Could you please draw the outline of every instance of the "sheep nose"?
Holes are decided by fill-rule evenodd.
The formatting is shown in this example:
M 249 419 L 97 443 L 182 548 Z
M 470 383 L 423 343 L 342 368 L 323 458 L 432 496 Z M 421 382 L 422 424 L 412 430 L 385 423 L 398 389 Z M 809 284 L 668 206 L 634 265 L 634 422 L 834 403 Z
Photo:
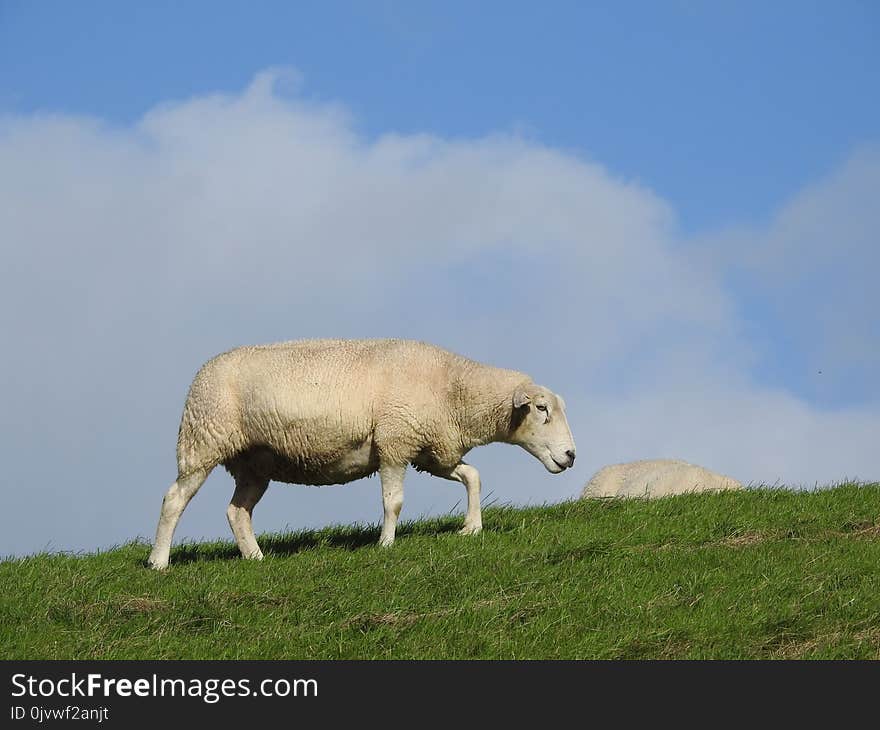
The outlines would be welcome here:
M 565 452 L 569 460 L 569 466 L 573 466 L 575 459 L 575 451 L 570 449 Z

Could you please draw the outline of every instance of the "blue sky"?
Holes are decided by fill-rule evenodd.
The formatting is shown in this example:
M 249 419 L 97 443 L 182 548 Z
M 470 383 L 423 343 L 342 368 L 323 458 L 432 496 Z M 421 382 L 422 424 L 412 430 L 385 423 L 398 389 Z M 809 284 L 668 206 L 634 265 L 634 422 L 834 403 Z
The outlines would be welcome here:
M 578 449 L 578 468 L 553 480 L 511 448 L 491 447 L 473 456 L 487 491 L 500 501 L 537 502 L 571 497 L 604 464 L 636 458 L 682 457 L 746 481 L 806 485 L 849 477 L 880 479 L 880 297 L 877 293 L 880 217 L 880 6 L 871 2 L 361 3 L 54 3 L 0 0 L 0 275 L 0 321 L 8 344 L 0 374 L 9 387 L 0 436 L 9 449 L 4 478 L 30 488 L 13 491 L 0 525 L 0 554 L 52 548 L 89 549 L 152 534 L 162 494 L 174 477 L 173 451 L 182 402 L 193 373 L 204 360 L 235 345 L 312 336 L 400 336 L 430 340 L 483 361 L 528 372 L 566 397 Z M 273 489 L 257 510 L 257 530 L 378 519 L 377 486 L 370 479 L 342 490 Z M 224 536 L 228 477 L 214 473 L 180 524 L 180 537 Z M 405 516 L 449 511 L 462 495 L 415 474 L 409 478 Z M 85 481 L 95 499 L 79 499 Z
M 430 131 L 452 137 L 477 136 L 499 130 L 517 130 L 552 146 L 569 149 L 608 167 L 615 174 L 642 182 L 671 200 L 685 232 L 747 219 L 764 220 L 796 187 L 841 163 L 855 145 L 874 138 L 880 125 L 880 96 L 876 92 L 880 62 L 880 8 L 875 2 L 569 2 L 531 3 L 487 2 L 157 2 L 136 4 L 88 0 L 81 3 L 0 1 L 0 108 L 13 112 L 47 110 L 89 114 L 129 123 L 159 101 L 242 88 L 260 69 L 280 65 L 296 67 L 305 77 L 305 96 L 344 103 L 365 134 Z

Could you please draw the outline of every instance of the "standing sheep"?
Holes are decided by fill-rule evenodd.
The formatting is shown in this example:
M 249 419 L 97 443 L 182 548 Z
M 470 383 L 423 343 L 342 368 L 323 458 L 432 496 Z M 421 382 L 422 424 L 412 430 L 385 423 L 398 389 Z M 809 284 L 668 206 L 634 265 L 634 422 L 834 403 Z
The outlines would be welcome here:
M 155 569 L 167 568 L 173 532 L 183 511 L 214 467 L 222 463 L 235 480 L 235 491 L 226 514 L 243 557 L 262 559 L 252 526 L 252 512 L 271 480 L 312 485 L 342 484 L 379 472 L 385 513 L 379 544 L 392 545 L 403 498 L 403 481 L 407 465 L 466 486 L 467 510 L 462 534 L 476 534 L 482 529 L 479 472 L 461 459 L 473 447 L 495 442 L 516 443 L 534 456 L 552 473 L 560 473 L 575 462 L 575 449 L 562 398 L 536 384 L 524 373 L 487 366 L 425 343 L 402 340 L 307 340 L 233 349 L 208 361 L 195 376 L 184 406 L 177 446 L 178 477 L 165 496 L 149 565 Z

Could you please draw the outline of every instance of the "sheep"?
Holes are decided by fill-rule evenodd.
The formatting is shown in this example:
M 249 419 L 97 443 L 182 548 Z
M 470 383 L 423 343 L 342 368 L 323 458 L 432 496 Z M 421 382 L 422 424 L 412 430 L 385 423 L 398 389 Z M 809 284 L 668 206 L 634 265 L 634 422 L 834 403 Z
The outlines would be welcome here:
M 164 497 L 149 565 L 157 570 L 167 568 L 173 534 L 181 514 L 214 467 L 222 464 L 234 479 L 235 489 L 226 515 L 243 558 L 263 559 L 252 528 L 252 512 L 271 481 L 312 485 L 342 484 L 379 472 L 384 515 L 379 544 L 389 546 L 394 542 L 397 520 L 402 507 L 404 474 L 408 466 L 465 485 L 467 506 L 462 535 L 481 532 L 480 473 L 461 459 L 474 447 L 498 441 L 518 445 L 538 459 L 550 473 L 558 474 L 574 464 L 576 447 L 567 421 L 564 400 L 523 373 L 484 365 L 426 343 L 406 340 L 379 340 L 303 340 L 237 348 L 209 360 L 196 374 L 184 404 L 177 444 L 178 477 Z
M 597 472 L 582 490 L 581 498 L 608 497 L 660 497 L 679 493 L 743 489 L 741 483 L 729 477 L 715 473 L 703 467 L 678 460 L 662 459 L 658 460 L 646 460 L 606 466 Z

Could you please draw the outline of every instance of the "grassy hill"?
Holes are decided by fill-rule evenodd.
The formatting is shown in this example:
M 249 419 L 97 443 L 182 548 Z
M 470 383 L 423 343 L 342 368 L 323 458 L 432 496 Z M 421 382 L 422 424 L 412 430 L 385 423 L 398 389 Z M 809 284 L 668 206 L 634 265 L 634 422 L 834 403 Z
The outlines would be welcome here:
M 358 526 L 261 537 L 266 559 L 261 563 L 241 561 L 232 543 L 188 544 L 173 550 L 171 569 L 163 575 L 144 568 L 149 546 L 139 542 L 89 556 L 43 555 L 0 562 L 0 657 L 14 658 L 880 658 L 880 484 L 846 485 L 805 493 L 765 488 L 737 493 L 687 495 L 654 501 L 576 501 L 532 509 L 492 508 L 484 511 L 485 533 L 468 539 L 455 534 L 461 518 L 432 519 L 404 525 L 392 550 L 375 548 L 378 528 Z

